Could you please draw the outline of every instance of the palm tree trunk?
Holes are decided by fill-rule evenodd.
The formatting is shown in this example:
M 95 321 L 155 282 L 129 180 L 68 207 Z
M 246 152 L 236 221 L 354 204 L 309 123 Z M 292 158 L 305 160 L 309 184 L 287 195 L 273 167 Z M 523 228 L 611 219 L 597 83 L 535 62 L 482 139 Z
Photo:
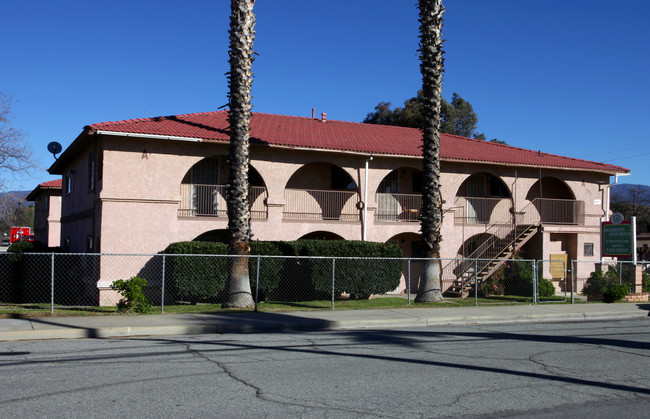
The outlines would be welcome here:
M 255 17 L 253 13 L 254 0 L 231 0 L 230 39 L 229 61 L 230 65 L 229 82 L 229 96 L 230 108 L 229 113 L 230 139 L 228 163 L 229 169 L 227 195 L 228 228 L 230 233 L 229 252 L 231 259 L 230 269 L 226 285 L 226 298 L 222 307 L 249 307 L 254 305 L 249 279 L 248 258 L 250 251 L 250 214 L 248 194 L 249 144 L 250 133 L 252 68 Z
M 422 237 L 425 244 L 427 260 L 415 301 L 422 302 L 443 301 L 441 289 L 442 266 L 440 259 L 440 249 L 442 217 L 442 198 L 440 188 L 440 135 L 442 78 L 444 61 L 442 48 L 443 44 L 441 31 L 444 11 L 442 0 L 419 0 L 420 20 L 420 35 L 421 45 L 420 50 L 423 98 L 423 197 L 420 215 Z

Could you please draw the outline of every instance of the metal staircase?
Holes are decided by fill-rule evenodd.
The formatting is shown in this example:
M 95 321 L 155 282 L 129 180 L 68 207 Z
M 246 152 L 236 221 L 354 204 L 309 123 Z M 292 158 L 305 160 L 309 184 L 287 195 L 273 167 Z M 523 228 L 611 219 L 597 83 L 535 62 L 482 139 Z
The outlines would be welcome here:
M 484 241 L 469 255 L 461 259 L 455 260 L 443 267 L 443 279 L 453 278 L 451 286 L 445 290 L 444 295 L 450 297 L 466 297 L 472 288 L 475 280 L 480 284 L 496 271 L 506 261 L 512 258 L 516 252 L 522 248 L 539 230 L 541 225 L 541 218 L 537 209 L 537 204 L 534 200 L 521 211 L 515 213 L 510 223 L 504 224 L 493 224 L 486 229 L 485 233 L 489 235 L 488 239 Z

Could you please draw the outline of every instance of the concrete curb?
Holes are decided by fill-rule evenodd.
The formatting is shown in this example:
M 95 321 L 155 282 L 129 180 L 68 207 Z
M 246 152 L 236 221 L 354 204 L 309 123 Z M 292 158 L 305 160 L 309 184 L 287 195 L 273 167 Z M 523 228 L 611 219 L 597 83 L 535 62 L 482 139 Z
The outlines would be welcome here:
M 428 327 L 432 326 L 554 322 L 571 322 L 647 318 L 650 314 L 645 310 L 632 311 L 626 310 L 596 311 L 541 313 L 483 313 L 459 313 L 451 315 L 442 311 L 436 313 L 441 315 L 431 315 L 430 311 L 411 312 L 409 316 L 399 312 L 382 311 L 383 318 L 372 318 L 374 312 L 335 312 L 302 314 L 310 317 L 302 317 L 297 313 L 285 314 L 281 320 L 274 318 L 264 317 L 233 319 L 214 316 L 175 318 L 156 317 L 155 321 L 168 321 L 175 324 L 143 325 L 136 326 L 100 324 L 102 322 L 115 323 L 114 319 L 80 318 L 53 325 L 50 320 L 46 321 L 23 319 L 0 319 L 0 341 L 100 338 L 120 337 L 252 333 L 286 332 L 328 330 L 408 327 Z M 126 317 L 119 321 L 128 321 Z

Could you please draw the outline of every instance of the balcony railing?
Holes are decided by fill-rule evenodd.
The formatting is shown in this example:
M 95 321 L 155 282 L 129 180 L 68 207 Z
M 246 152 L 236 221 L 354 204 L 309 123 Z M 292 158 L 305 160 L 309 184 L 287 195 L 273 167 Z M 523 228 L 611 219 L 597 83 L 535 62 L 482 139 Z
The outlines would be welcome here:
M 571 200 L 565 199 L 556 199 L 538 198 L 533 200 L 533 204 L 540 216 L 541 222 L 545 224 L 572 225 L 584 225 L 585 215 L 585 210 L 584 201 Z
M 376 221 L 381 222 L 419 222 L 419 215 L 422 203 L 422 194 L 404 194 L 382 193 L 377 193 L 376 197 L 377 203 L 377 208 L 375 214 Z
M 508 198 L 483 198 L 457 197 L 454 204 L 455 214 L 455 224 L 504 224 L 512 222 L 512 200 Z M 584 225 L 584 202 L 575 200 L 559 199 L 535 198 L 526 210 L 536 212 L 540 222 L 544 224 L 571 225 Z
M 178 212 L 178 217 L 214 217 L 227 218 L 226 193 L 226 185 L 181 184 L 181 200 Z M 267 190 L 263 187 L 253 186 L 249 188 L 249 202 L 252 219 L 266 219 L 268 214 L 266 204 Z
M 360 213 L 357 207 L 358 196 L 356 191 L 302 190 L 304 189 L 285 189 L 285 204 L 283 214 L 283 219 L 294 220 L 316 221 L 321 220 L 360 221 Z
M 509 223 L 512 219 L 512 200 L 509 198 L 488 198 L 466 197 L 456 197 L 454 204 L 454 218 L 455 224 L 492 224 Z

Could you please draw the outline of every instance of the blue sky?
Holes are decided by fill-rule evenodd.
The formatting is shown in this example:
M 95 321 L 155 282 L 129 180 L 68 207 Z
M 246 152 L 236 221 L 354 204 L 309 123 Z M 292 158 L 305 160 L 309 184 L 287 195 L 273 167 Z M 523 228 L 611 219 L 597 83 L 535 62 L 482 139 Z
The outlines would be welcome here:
M 650 100 L 650 24 L 650 0 L 622 0 L 616 3 L 602 0 L 448 0 L 443 31 L 446 55 L 443 95 L 448 101 L 455 91 L 472 104 L 479 117 L 478 130 L 515 146 L 618 165 L 632 169 L 632 176 L 621 178 L 624 183 L 650 184 Z M 165 0 L 57 1 L 34 0 L 6 2 L 2 8 L 3 47 L 0 56 L 0 91 L 13 96 L 13 126 L 24 131 L 43 169 L 14 181 L 13 189 L 32 190 L 38 183 L 55 178 L 44 172 L 54 159 L 45 148 L 50 141 L 58 141 L 66 148 L 86 125 L 98 122 L 216 110 L 227 102 L 226 89 L 229 10 L 228 0 L 194 0 L 187 2 Z M 398 106 L 416 93 L 421 84 L 418 56 L 418 14 L 415 0 L 258 0 L 255 9 L 257 17 L 253 93 L 254 111 L 311 117 L 311 109 L 327 113 L 329 119 L 362 121 L 379 101 L 389 101 Z

